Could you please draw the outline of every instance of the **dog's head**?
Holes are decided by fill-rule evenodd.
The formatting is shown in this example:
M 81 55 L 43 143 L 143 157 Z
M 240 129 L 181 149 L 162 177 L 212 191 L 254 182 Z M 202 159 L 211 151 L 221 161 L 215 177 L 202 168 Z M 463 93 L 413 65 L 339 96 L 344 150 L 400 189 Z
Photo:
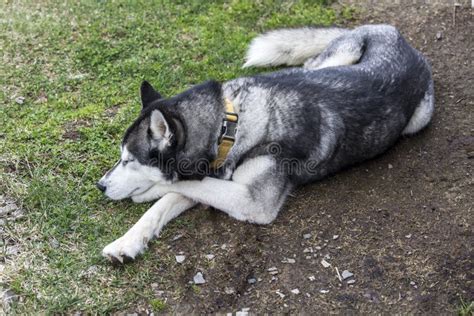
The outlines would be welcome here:
M 176 153 L 184 141 L 184 132 L 182 123 L 174 115 L 170 115 L 166 108 L 172 106 L 173 99 L 165 100 L 146 80 L 141 86 L 142 111 L 140 115 L 126 132 L 121 145 L 121 156 L 117 163 L 97 182 L 97 187 L 110 198 L 116 200 L 122 199 L 143 193 L 149 189 L 156 183 L 169 183 L 176 179 L 175 165 L 176 161 Z

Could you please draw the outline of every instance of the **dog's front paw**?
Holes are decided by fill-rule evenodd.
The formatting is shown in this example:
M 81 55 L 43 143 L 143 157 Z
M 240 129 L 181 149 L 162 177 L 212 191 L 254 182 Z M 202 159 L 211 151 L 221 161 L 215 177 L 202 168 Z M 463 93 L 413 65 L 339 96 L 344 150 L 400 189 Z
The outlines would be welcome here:
M 156 184 L 153 186 L 148 190 L 143 193 L 137 195 L 131 196 L 132 201 L 136 203 L 142 203 L 157 200 L 169 192 L 170 186 L 165 184 Z
M 133 234 L 127 234 L 116 240 L 105 247 L 102 252 L 102 255 L 113 263 L 125 263 L 133 260 L 147 248 L 148 239 L 132 233 Z
M 161 197 L 157 196 L 151 196 L 145 192 L 145 193 L 138 195 L 132 196 L 131 198 L 134 203 L 143 203 L 148 202 L 159 199 Z

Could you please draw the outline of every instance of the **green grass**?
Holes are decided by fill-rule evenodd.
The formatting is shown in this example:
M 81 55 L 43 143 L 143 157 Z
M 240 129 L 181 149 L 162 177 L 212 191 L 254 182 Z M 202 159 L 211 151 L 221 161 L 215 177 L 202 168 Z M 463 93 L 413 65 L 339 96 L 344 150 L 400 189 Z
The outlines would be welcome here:
M 466 302 L 462 299 L 461 298 L 460 306 L 458 309 L 458 315 L 461 316 L 470 316 L 474 315 L 474 301 Z
M 0 192 L 18 201 L 27 214 L 23 219 L 6 225 L 0 248 L 11 242 L 20 245 L 20 254 L 3 262 L 5 268 L 0 287 L 12 289 L 20 298 L 12 307 L 13 313 L 36 312 L 56 313 L 78 311 L 103 313 L 140 307 L 161 311 L 167 306 L 154 296 L 149 280 L 157 278 L 159 265 L 167 265 L 169 259 L 153 254 L 158 250 L 167 251 L 158 240 L 145 259 L 121 268 L 113 268 L 100 255 L 102 247 L 125 232 L 148 206 L 108 201 L 93 187 L 95 182 L 117 157 L 122 133 L 140 110 L 138 88 L 143 79 L 149 80 L 163 94 L 169 96 L 193 84 L 212 78 L 221 81 L 257 72 L 241 69 L 245 49 L 252 37 L 258 33 L 272 28 L 313 24 L 330 24 L 347 15 L 347 10 L 339 14 L 324 5 L 326 1 L 216 1 L 212 4 L 205 1 L 30 1 L 0 2 L 0 44 L 2 55 L 0 66 L 0 182 Z M 165 286 L 168 281 L 161 271 L 160 282 Z M 22 105 L 14 100 L 20 96 L 26 98 Z M 180 225 L 179 221 L 166 229 L 171 231 Z

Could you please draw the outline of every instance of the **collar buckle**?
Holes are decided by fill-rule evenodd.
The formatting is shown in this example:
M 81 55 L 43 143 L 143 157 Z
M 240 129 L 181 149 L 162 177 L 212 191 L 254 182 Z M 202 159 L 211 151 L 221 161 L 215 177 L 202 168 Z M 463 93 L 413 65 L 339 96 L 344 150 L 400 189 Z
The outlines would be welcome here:
M 232 113 L 226 112 L 226 116 L 223 120 L 222 125 L 221 136 L 219 142 L 220 143 L 225 139 L 233 141 L 235 141 L 235 137 L 237 132 L 237 128 L 238 116 L 236 113 Z

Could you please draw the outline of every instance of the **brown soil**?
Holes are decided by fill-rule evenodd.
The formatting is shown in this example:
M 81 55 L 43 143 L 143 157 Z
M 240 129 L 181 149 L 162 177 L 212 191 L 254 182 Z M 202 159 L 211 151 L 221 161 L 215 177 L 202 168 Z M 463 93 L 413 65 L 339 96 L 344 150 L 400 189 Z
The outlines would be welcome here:
M 167 312 L 233 312 L 246 308 L 259 313 L 364 313 L 439 314 L 453 313 L 460 305 L 460 299 L 471 302 L 474 298 L 473 277 L 473 191 L 474 122 L 472 118 L 474 94 L 474 74 L 473 59 L 474 27 L 471 8 L 457 8 L 455 26 L 453 22 L 453 7 L 407 6 L 382 7 L 368 8 L 351 24 L 388 23 L 397 26 L 411 43 L 429 58 L 433 66 L 436 92 L 436 114 L 430 127 L 415 137 L 403 139 L 392 149 L 381 157 L 299 190 L 288 201 L 285 209 L 271 226 L 258 226 L 235 221 L 217 211 L 209 210 L 192 211 L 185 215 L 192 225 L 180 230 L 184 237 L 176 241 L 170 235 L 162 240 L 170 247 L 164 252 L 152 247 L 152 256 L 169 256 L 182 251 L 188 256 L 183 264 L 163 265 L 152 281 L 163 290 L 169 306 Z M 337 271 L 348 270 L 354 274 L 354 284 L 338 280 Z M 206 283 L 200 286 L 187 285 L 197 271 L 203 272 Z M 279 271 L 274 277 L 266 270 L 275 266 Z M 332 266 L 324 268 L 320 262 L 325 257 Z M 216 256 L 210 261 L 203 256 L 209 252 Z M 294 259 L 296 263 L 282 263 L 286 258 Z M 172 293 L 177 291 L 182 299 L 174 299 Z M 250 278 L 257 278 L 257 283 L 249 284 Z M 306 239 L 302 236 L 308 233 L 312 236 Z M 297 288 L 301 294 L 291 293 Z

